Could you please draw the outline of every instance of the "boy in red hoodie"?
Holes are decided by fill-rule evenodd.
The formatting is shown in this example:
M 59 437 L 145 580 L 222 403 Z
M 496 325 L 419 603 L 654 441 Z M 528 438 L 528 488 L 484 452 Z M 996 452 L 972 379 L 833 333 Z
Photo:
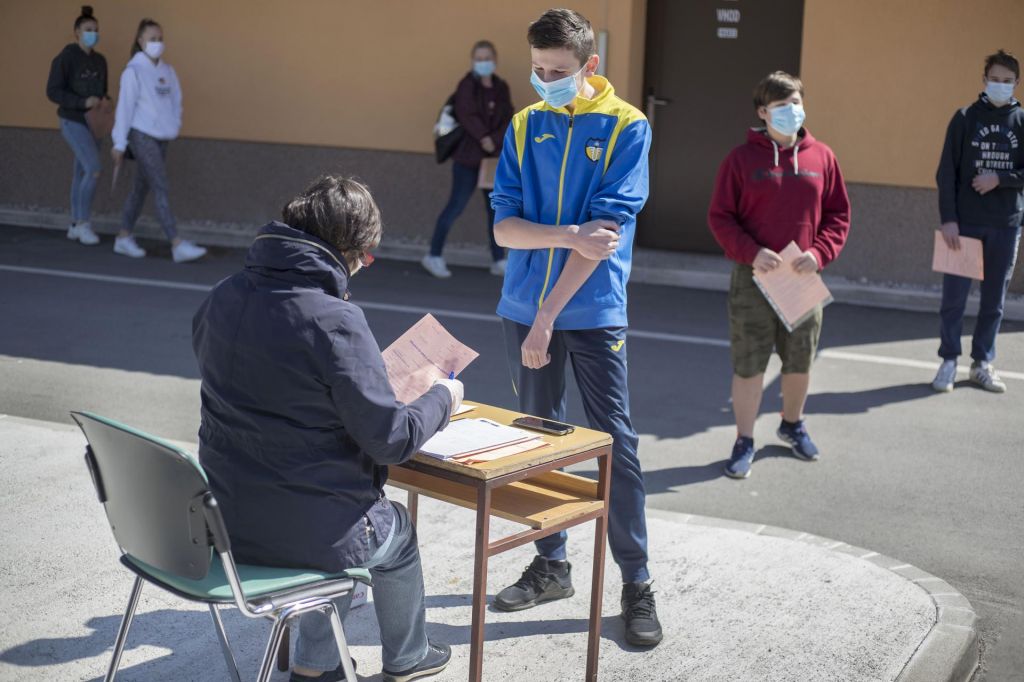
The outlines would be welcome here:
M 831 149 L 813 138 L 804 127 L 803 86 L 799 79 L 779 70 L 763 79 L 754 90 L 754 107 L 765 126 L 748 131 L 747 142 L 731 151 L 719 169 L 709 211 L 709 227 L 728 258 L 735 262 L 728 300 L 733 370 L 732 397 L 738 435 L 726 472 L 732 478 L 747 478 L 755 455 L 753 432 L 763 393 L 763 376 L 773 350 L 782 358 L 783 413 L 777 436 L 791 446 L 796 456 L 809 462 L 820 456 L 804 425 L 803 412 L 809 385 L 809 373 L 821 331 L 822 309 L 789 333 L 753 281 L 753 269 L 766 272 L 783 266 L 779 252 L 792 241 L 804 252 L 789 266 L 799 273 L 818 272 L 837 257 L 846 240 L 850 222 L 850 205 L 840 168 Z

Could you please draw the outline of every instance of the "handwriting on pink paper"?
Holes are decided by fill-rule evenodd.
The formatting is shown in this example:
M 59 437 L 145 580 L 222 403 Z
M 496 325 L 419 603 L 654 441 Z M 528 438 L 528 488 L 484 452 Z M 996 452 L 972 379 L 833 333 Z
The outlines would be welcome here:
M 410 403 L 425 394 L 437 379 L 446 379 L 453 373 L 457 376 L 474 360 L 478 357 L 478 353 L 456 340 L 432 315 L 427 314 L 382 352 L 390 383 L 398 400 L 404 403 Z
M 934 237 L 934 247 L 932 267 L 933 271 L 956 275 L 977 280 L 983 280 L 983 257 L 982 244 L 980 239 L 959 236 L 960 249 L 956 251 L 949 248 L 942 236 L 941 232 L 937 230 Z

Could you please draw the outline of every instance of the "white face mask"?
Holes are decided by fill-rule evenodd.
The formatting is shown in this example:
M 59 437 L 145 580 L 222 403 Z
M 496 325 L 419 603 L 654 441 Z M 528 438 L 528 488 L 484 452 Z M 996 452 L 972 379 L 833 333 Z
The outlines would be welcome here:
M 1012 99 L 1015 85 L 1014 83 L 1001 83 L 990 81 L 986 83 L 985 93 L 992 102 L 998 104 L 1003 104 L 1008 102 Z
M 164 51 L 164 43 L 161 41 L 150 41 L 145 44 L 144 51 L 146 55 L 155 60 L 160 58 Z

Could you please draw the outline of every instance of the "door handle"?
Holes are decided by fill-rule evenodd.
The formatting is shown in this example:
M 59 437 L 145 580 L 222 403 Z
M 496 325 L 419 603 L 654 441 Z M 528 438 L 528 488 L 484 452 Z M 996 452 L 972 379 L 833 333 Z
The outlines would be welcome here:
M 653 129 L 656 110 L 657 107 L 667 105 L 671 103 L 671 99 L 660 98 L 652 93 L 647 96 L 646 101 L 646 109 L 645 113 L 649 124 Z

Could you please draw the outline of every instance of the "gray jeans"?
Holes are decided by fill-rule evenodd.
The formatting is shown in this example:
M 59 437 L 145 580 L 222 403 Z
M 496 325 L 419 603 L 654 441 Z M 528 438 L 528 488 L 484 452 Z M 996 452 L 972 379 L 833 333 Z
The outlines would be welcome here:
M 176 222 L 170 207 L 167 176 L 165 162 L 169 141 L 154 138 L 135 129 L 130 129 L 128 137 L 128 142 L 137 166 L 133 188 L 124 206 L 122 218 L 122 228 L 129 232 L 133 231 L 144 204 L 148 190 L 153 189 L 157 217 L 168 239 L 173 240 L 177 237 Z
M 415 528 L 406 507 L 391 501 L 395 516 L 391 533 L 384 540 L 373 535 L 372 526 L 366 522 L 373 554 L 363 567 L 368 568 L 372 574 L 374 605 L 380 630 L 383 666 L 388 671 L 401 671 L 419 664 L 427 654 L 424 586 Z M 313 611 L 300 617 L 294 659 L 296 665 L 322 671 L 334 670 L 340 661 L 328 616 Z M 342 619 L 347 614 L 351 600 L 351 595 L 335 601 Z

